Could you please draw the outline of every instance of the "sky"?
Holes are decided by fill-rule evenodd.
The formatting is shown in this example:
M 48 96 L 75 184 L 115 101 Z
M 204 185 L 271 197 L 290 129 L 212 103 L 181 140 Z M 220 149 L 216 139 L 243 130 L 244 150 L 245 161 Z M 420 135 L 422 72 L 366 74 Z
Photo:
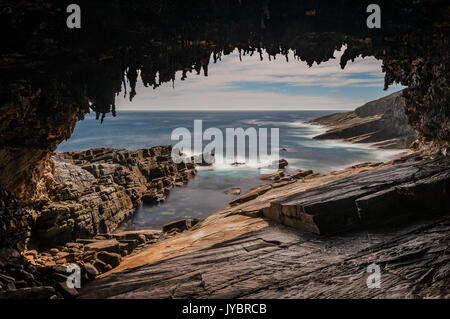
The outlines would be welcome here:
M 387 95 L 403 88 L 399 85 L 392 85 L 387 91 L 383 91 L 384 81 L 384 75 L 381 69 L 381 62 L 372 57 L 358 58 L 353 62 L 349 61 L 345 69 L 341 70 L 339 62 L 345 47 L 340 51 L 336 51 L 333 59 L 319 65 L 315 64 L 309 68 L 305 62 L 295 60 L 291 52 L 288 63 L 284 56 L 278 55 L 276 60 L 269 61 L 266 54 L 261 62 L 258 53 L 251 56 L 243 56 L 241 62 L 237 51 L 227 56 L 222 57 L 222 61 L 209 64 L 209 74 L 207 78 L 203 74 L 189 73 L 187 80 L 181 81 L 181 72 L 176 73 L 176 83 L 164 83 L 154 91 L 151 87 L 145 88 L 140 81 L 136 88 L 137 93 L 132 102 L 120 95 L 116 99 L 116 108 L 120 111 L 138 111 L 221 110 L 233 111 L 238 110 L 352 110 L 365 103 Z

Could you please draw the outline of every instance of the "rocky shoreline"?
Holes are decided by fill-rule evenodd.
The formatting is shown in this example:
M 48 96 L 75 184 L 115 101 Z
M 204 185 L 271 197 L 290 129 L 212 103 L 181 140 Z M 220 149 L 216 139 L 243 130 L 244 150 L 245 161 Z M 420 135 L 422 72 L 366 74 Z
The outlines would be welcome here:
M 25 247 L 31 248 L 50 247 L 79 238 L 90 238 L 99 234 L 112 232 L 124 221 L 134 213 L 137 206 L 143 201 L 154 203 L 163 201 L 172 188 L 183 185 L 197 174 L 194 162 L 175 164 L 171 159 L 171 146 L 159 146 L 154 148 L 132 151 L 100 148 L 83 151 L 54 154 L 46 167 L 42 179 L 38 182 L 36 195 L 21 207 L 14 201 L 1 203 L 0 226 L 3 230 L 0 241 L 5 246 L 14 247 L 21 250 Z M 20 219 L 10 215 L 19 214 Z
M 381 98 L 367 103 L 357 108 L 353 111 L 332 114 L 324 116 L 309 122 L 310 124 L 321 125 L 329 129 L 326 132 L 315 137 L 320 140 L 337 139 L 353 143 L 365 143 L 377 147 L 385 149 L 403 149 L 410 148 L 412 144 L 417 138 L 417 134 L 409 123 L 405 111 L 405 102 L 402 96 L 402 90 Z
M 129 289 L 126 283 L 134 277 L 133 272 L 123 272 L 130 269 L 163 269 L 168 261 L 153 267 L 156 262 L 178 257 L 187 262 L 184 266 L 192 272 L 198 271 L 190 261 L 203 249 L 222 249 L 228 240 L 239 245 L 244 237 L 247 245 L 259 245 L 260 232 L 271 234 L 265 242 L 281 243 L 292 228 L 283 228 L 282 224 L 299 229 L 298 236 L 311 237 L 307 233 L 343 237 L 336 241 L 328 241 L 326 236 L 319 241 L 335 246 L 342 240 L 355 248 L 363 248 L 355 243 L 362 229 L 369 229 L 422 218 L 429 219 L 447 213 L 450 205 L 447 195 L 450 191 L 449 152 L 448 147 L 411 154 L 387 163 L 365 163 L 324 175 L 302 170 L 290 175 L 283 171 L 263 177 L 273 182 L 255 188 L 231 201 L 227 209 L 215 213 L 203 220 L 179 220 L 164 226 L 162 230 L 152 230 L 113 232 L 119 223 L 103 232 L 98 227 L 93 235 L 74 236 L 59 244 L 53 239 L 46 248 L 32 249 L 33 241 L 29 240 L 27 248 L 20 253 L 11 249 L 2 249 L 0 253 L 0 298 L 56 298 L 141 297 L 150 298 L 166 296 L 167 290 L 163 287 L 148 289 L 144 294 L 132 291 L 123 296 L 122 289 Z M 134 201 L 128 199 L 131 208 L 149 192 L 162 199 L 173 186 L 181 185 L 195 175 L 195 164 L 177 167 L 166 157 L 171 147 L 157 147 L 152 149 L 133 151 L 102 149 L 58 154 L 53 157 L 55 168 L 52 176 L 59 194 L 65 201 L 46 202 L 47 207 L 62 207 L 66 204 L 73 204 L 67 195 L 85 189 L 96 190 L 86 177 L 92 175 L 104 186 L 129 181 L 132 171 L 135 183 L 129 183 L 128 191 L 116 186 L 116 191 L 137 195 Z M 75 264 L 81 268 L 82 291 L 67 286 L 68 267 Z M 233 267 L 223 266 L 231 283 L 235 280 Z M 211 254 L 204 262 L 216 264 L 214 258 Z M 121 199 L 112 192 L 107 200 Z M 440 262 L 436 272 L 446 271 Z M 103 201 L 92 203 L 98 210 Z M 218 288 L 217 296 L 222 296 L 225 290 Z M 391 210 L 385 207 L 397 207 L 393 216 Z M 241 255 L 239 262 L 246 262 L 246 257 Z M 440 274 L 439 283 L 448 276 Z M 391 239 L 382 236 L 388 245 Z M 284 294 L 269 295 L 278 298 Z M 443 239 L 437 232 L 437 240 Z M 352 257 L 358 262 L 358 254 Z M 184 270 L 174 268 L 181 274 Z M 405 203 L 403 208 L 396 203 Z M 59 216 L 68 219 L 71 215 Z M 357 253 L 352 249 L 347 253 Z
M 49 299 L 74 298 L 79 296 L 78 287 L 69 287 L 68 282 L 68 277 L 79 268 L 80 280 L 83 285 L 93 280 L 103 273 L 110 271 L 120 265 L 124 257 L 136 254 L 161 240 L 170 238 L 183 231 L 187 230 L 195 225 L 199 220 L 184 220 L 174 222 L 164 226 L 162 230 L 147 230 L 123 231 L 98 235 L 89 239 L 77 239 L 73 242 L 69 242 L 62 245 L 44 250 L 26 250 L 19 253 L 17 250 L 4 248 L 0 250 L 0 299 L 17 298 Z
M 136 207 L 143 201 L 154 203 L 163 201 L 172 188 L 183 185 L 197 174 L 194 162 L 175 164 L 171 157 L 172 146 L 160 146 L 133 151 L 102 148 L 75 152 L 57 153 L 52 156 L 38 185 L 36 194 L 22 206 L 4 190 L 0 208 L 0 240 L 3 247 L 11 247 L 2 250 L 0 258 L 0 298 L 8 295 L 12 297 L 48 297 L 51 292 L 57 297 L 73 297 L 77 295 L 76 291 L 63 286 L 68 274 L 66 270 L 67 266 L 73 264 L 79 265 L 85 280 L 90 280 L 118 265 L 122 257 L 148 246 L 163 237 L 169 237 L 193 225 L 194 220 L 184 227 L 179 223 L 165 227 L 164 233 L 156 230 L 112 233 L 121 223 L 134 214 Z
M 172 146 L 158 146 L 148 149 L 140 149 L 135 151 L 101 148 L 54 154 L 51 158 L 38 185 L 36 194 L 23 208 L 18 206 L 17 201 L 3 202 L 0 217 L 0 222 L 6 230 L 2 235 L 2 239 L 16 249 L 6 248 L 0 251 L 0 298 L 74 298 L 78 296 L 78 290 L 67 286 L 67 279 L 70 275 L 74 265 L 80 269 L 81 279 L 84 284 L 119 266 L 125 257 L 134 255 L 158 242 L 175 236 L 194 227 L 200 221 L 196 219 L 177 220 L 164 225 L 161 230 L 149 230 L 115 231 L 124 221 L 133 215 L 138 205 L 142 202 L 154 204 L 164 201 L 171 189 L 183 185 L 196 175 L 196 165 L 209 165 L 192 156 L 189 161 L 175 164 L 171 158 Z M 287 175 L 282 171 L 288 164 L 286 160 L 281 160 L 275 164 L 281 170 L 264 178 L 275 181 L 270 187 L 280 187 L 297 179 L 313 173 L 311 171 L 300 172 L 292 176 Z M 8 213 L 23 214 L 24 218 L 19 224 Z M 245 196 L 238 201 L 245 201 Z M 251 191 L 247 196 L 253 196 Z M 257 187 L 256 192 L 262 191 Z
M 260 177 L 271 182 L 241 194 L 231 201 L 228 209 L 214 214 L 204 220 L 177 220 L 158 230 L 146 230 L 114 232 L 121 223 L 134 213 L 136 206 L 141 202 L 157 203 L 163 201 L 172 187 L 181 186 L 197 174 L 193 157 L 190 163 L 175 164 L 171 161 L 171 146 L 162 146 L 132 151 L 100 148 L 83 151 L 54 154 L 43 178 L 40 182 L 39 195 L 32 204 L 19 210 L 24 216 L 31 216 L 26 239 L 17 243 L 19 251 L 4 248 L 1 252 L 0 275 L 0 298 L 79 298 L 79 290 L 66 286 L 72 265 L 79 266 L 83 288 L 80 297 L 104 297 L 103 293 L 96 293 L 96 287 L 109 279 L 98 279 L 99 283 L 87 284 L 92 280 L 137 267 L 184 254 L 188 256 L 199 248 L 182 238 L 192 236 L 203 242 L 203 249 L 260 230 L 275 222 L 299 229 L 302 233 L 335 234 L 413 219 L 445 211 L 450 207 L 446 193 L 450 192 L 449 152 L 447 148 L 413 153 L 387 163 L 365 163 L 324 175 L 308 170 L 299 170 L 290 175 L 282 169 L 289 165 L 284 159 L 277 164 L 280 169 L 275 173 Z M 409 203 L 403 207 L 396 207 L 399 202 Z M 395 207 L 395 215 L 385 207 Z M 208 241 L 211 236 L 219 240 Z M 119 288 L 111 294 L 120 293 Z M 174 239 L 178 244 L 171 244 Z
M 258 188 L 232 202 L 230 207 L 209 216 L 190 229 L 171 238 L 163 240 L 132 256 L 126 257 L 120 265 L 81 289 L 80 298 L 337 298 L 371 298 L 375 297 L 400 298 L 448 298 L 450 294 L 448 287 L 449 274 L 448 269 L 448 225 L 450 178 L 448 148 L 411 154 L 388 163 L 366 163 L 324 175 L 316 174 L 286 178 Z M 320 219 L 308 208 L 299 215 L 283 202 L 305 196 L 312 201 L 316 196 L 330 196 L 330 201 L 323 201 Z M 366 267 L 373 263 L 379 264 L 383 272 L 383 284 L 381 290 L 366 289 Z M 350 213 L 355 206 L 355 199 L 361 209 L 355 216 Z M 343 184 L 356 185 L 352 190 L 340 189 Z M 343 216 L 336 212 L 342 212 L 348 224 L 335 221 Z M 334 234 L 318 235 L 323 230 L 333 230 Z M 396 209 L 385 209 L 395 204 Z M 360 223 L 354 225 L 355 219 L 360 219 Z

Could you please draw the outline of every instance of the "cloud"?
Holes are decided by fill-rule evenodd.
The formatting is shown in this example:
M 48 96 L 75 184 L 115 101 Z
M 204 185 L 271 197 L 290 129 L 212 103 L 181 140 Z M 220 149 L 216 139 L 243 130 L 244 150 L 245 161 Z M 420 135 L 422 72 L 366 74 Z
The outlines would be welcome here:
M 230 54 L 217 63 L 210 63 L 208 77 L 191 73 L 185 81 L 181 81 L 181 72 L 177 74 L 177 79 L 172 88 L 172 83 L 165 83 L 155 90 L 143 87 L 140 82 L 137 87 L 137 94 L 132 103 L 121 97 L 116 98 L 117 110 L 279 110 L 303 110 L 307 109 L 324 110 L 352 109 L 366 102 L 388 94 L 402 87 L 394 87 L 387 92 L 383 91 L 384 75 L 381 71 L 381 62 L 373 58 L 358 58 L 352 63 L 348 63 L 345 69 L 341 70 L 339 63 L 340 57 L 344 50 L 335 52 L 335 58 L 319 65 L 315 63 L 310 69 L 305 62 L 297 61 L 291 52 L 288 63 L 283 56 L 278 56 L 276 60 L 269 61 L 267 55 L 262 62 L 258 55 L 251 56 L 243 56 L 241 62 L 237 52 Z

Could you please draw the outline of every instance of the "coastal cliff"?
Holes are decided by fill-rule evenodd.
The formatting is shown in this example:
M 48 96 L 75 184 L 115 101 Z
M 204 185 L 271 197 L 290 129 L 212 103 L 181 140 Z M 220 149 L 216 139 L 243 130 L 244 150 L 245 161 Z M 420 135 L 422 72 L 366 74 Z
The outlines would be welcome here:
M 2 201 L 0 209 L 0 239 L 3 246 L 18 247 L 50 247 L 78 238 L 89 238 L 101 233 L 108 233 L 116 229 L 121 223 L 134 214 L 136 208 L 142 200 L 153 203 L 163 201 L 171 188 L 184 184 L 196 174 L 195 165 L 191 163 L 174 164 L 171 157 L 171 146 L 159 146 L 154 148 L 132 151 L 100 148 L 83 151 L 54 154 L 44 172 L 43 177 L 38 184 L 36 198 L 26 206 L 20 208 L 16 201 Z
M 408 119 L 405 113 L 405 102 L 402 96 L 402 91 L 399 91 L 374 101 L 369 102 L 357 108 L 353 111 L 333 114 L 321 117 L 310 122 L 312 124 L 322 125 L 330 129 L 328 131 L 315 137 L 315 139 L 325 140 L 326 139 L 340 139 L 348 142 L 357 143 L 369 143 L 374 146 L 381 148 L 394 149 L 400 149 L 409 148 L 413 142 L 417 139 L 417 134 L 408 122 Z

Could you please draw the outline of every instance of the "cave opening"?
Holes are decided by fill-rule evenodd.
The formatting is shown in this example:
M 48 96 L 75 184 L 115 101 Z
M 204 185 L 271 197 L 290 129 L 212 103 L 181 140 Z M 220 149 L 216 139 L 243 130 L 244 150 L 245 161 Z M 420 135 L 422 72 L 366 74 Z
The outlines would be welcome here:
M 194 121 L 202 120 L 205 130 L 209 127 L 217 127 L 225 134 L 226 127 L 264 127 L 280 129 L 280 142 L 281 156 L 289 162 L 289 172 L 300 169 L 323 173 L 344 168 L 359 163 L 385 161 L 403 152 L 412 139 L 383 148 L 374 147 L 368 142 L 375 142 L 374 138 L 354 144 L 331 141 L 317 140 L 313 137 L 324 133 L 327 129 L 306 122 L 332 113 L 350 111 L 366 103 L 404 89 L 399 85 L 392 85 L 387 91 L 383 90 L 384 78 L 381 62 L 372 57 L 358 57 L 342 70 L 340 61 L 347 47 L 343 46 L 335 51 L 330 60 L 310 65 L 297 59 L 293 51 L 289 51 L 286 56 L 270 56 L 264 49 L 259 52 L 241 52 L 237 49 L 218 59 L 212 54 L 201 71 L 195 72 L 176 71 L 171 82 L 160 83 L 158 73 L 153 88 L 143 82 L 141 71 L 137 70 L 135 79 L 124 81 L 121 92 L 115 95 L 115 113 L 98 121 L 98 114 L 90 114 L 82 121 L 78 122 L 71 137 L 58 146 L 55 152 L 74 152 L 97 148 L 105 148 L 134 150 L 164 145 L 173 145 L 177 142 L 171 139 L 171 134 L 176 128 L 185 127 L 192 131 Z M 246 193 L 260 184 L 269 182 L 260 179 L 260 166 L 248 165 L 248 159 L 232 161 L 244 165 L 218 165 L 199 171 L 196 177 L 181 188 L 171 189 L 163 203 L 139 204 L 136 211 L 120 229 L 159 228 L 173 220 L 191 218 L 204 218 L 212 212 L 225 208 L 237 195 Z M 192 154 L 200 151 L 191 149 Z
M 196 0 L 77 1 L 82 22 L 72 29 L 66 21 L 69 0 L 3 1 L 0 13 L 0 182 L 0 299 L 5 296 L 80 297 L 269 297 L 277 298 L 404 297 L 448 297 L 448 237 L 450 202 L 449 22 L 450 10 L 448 0 L 377 0 L 378 20 L 368 21 L 370 0 L 282 0 Z M 87 284 L 79 291 L 64 286 L 65 275 L 60 272 L 72 262 L 78 265 Z M 382 289 L 371 290 L 362 276 L 378 262 L 384 271 Z M 265 146 L 269 133 L 277 138 L 263 166 L 245 162 L 247 154 L 268 155 L 258 151 Z M 228 147 L 228 129 L 233 129 L 232 157 L 230 162 L 208 161 L 220 158 L 219 148 Z M 186 133 L 192 143 L 181 151 L 172 137 Z M 213 152 L 201 154 L 214 135 L 222 137 Z M 187 161 L 175 162 L 174 155 Z
M 448 86 L 448 26 L 444 20 L 449 8 L 444 1 L 416 3 L 405 7 L 402 1 L 381 1 L 380 6 L 384 8 L 382 29 L 368 29 L 366 23 L 366 1 L 350 6 L 344 2 L 318 1 L 276 3 L 237 1 L 229 0 L 218 4 L 213 1 L 197 4 L 178 1 L 169 7 L 159 3 L 146 4 L 139 2 L 129 5 L 105 2 L 104 6 L 87 2 L 79 4 L 88 15 L 84 17 L 83 28 L 66 32 L 57 27 L 65 19 L 57 13 L 65 3 L 49 6 L 46 14 L 42 9 L 10 3 L 9 10 L 2 11 L 1 18 L 7 48 L 2 52 L 1 97 L 1 119 L 0 180 L 4 201 L 23 210 L 21 220 L 12 223 L 27 225 L 32 218 L 27 210 L 31 206 L 40 209 L 46 205 L 42 198 L 64 194 L 64 190 L 52 190 L 45 175 L 54 169 L 50 158 L 62 141 L 69 139 L 77 123 L 92 110 L 99 119 L 116 112 L 116 94 L 123 94 L 124 81 L 128 98 L 139 99 L 142 94 L 135 95 L 141 85 L 165 90 L 177 77 L 185 79 L 191 71 L 209 75 L 206 85 L 218 74 L 210 71 L 207 63 L 231 55 L 249 55 L 266 58 L 261 63 L 278 55 L 277 59 L 300 60 L 309 65 L 326 62 L 345 44 L 339 64 L 345 71 L 357 57 L 373 57 L 383 63 L 385 89 L 396 82 L 404 86 L 405 112 L 409 122 L 418 134 L 419 144 L 431 142 L 443 145 L 449 141 Z M 51 225 L 58 213 L 49 210 L 42 221 Z M 100 11 L 110 17 L 102 22 L 95 18 Z M 248 89 L 259 90 L 253 84 L 246 82 Z M 186 80 L 182 85 L 197 82 Z M 278 91 L 291 87 L 277 87 Z M 33 19 L 21 19 L 22 15 Z M 270 100 L 261 99 L 259 104 Z

